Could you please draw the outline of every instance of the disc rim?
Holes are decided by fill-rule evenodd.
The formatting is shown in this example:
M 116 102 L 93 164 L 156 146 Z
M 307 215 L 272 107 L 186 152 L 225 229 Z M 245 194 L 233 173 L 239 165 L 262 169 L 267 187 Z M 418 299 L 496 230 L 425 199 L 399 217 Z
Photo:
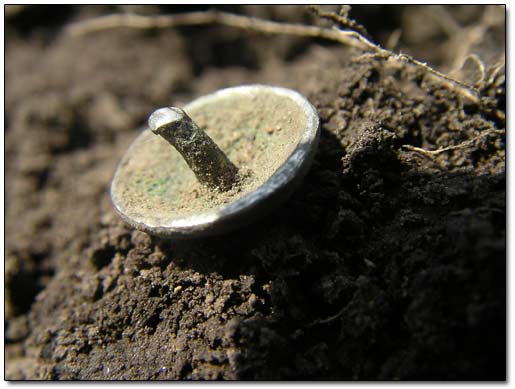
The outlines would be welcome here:
M 267 201 L 277 192 L 286 192 L 285 189 L 304 175 L 312 161 L 319 138 L 319 118 L 317 110 L 306 98 L 296 91 L 281 87 L 258 84 L 253 84 L 222 89 L 210 94 L 198 98 L 183 107 L 185 111 L 197 109 L 203 105 L 235 93 L 244 93 L 250 95 L 266 91 L 292 99 L 299 106 L 306 116 L 306 123 L 296 146 L 286 160 L 263 184 L 253 191 L 234 201 L 217 208 L 189 216 L 172 219 L 169 225 L 156 225 L 147 220 L 138 219 L 127 214 L 119 197 L 116 192 L 115 180 L 121 164 L 130 152 L 131 146 L 137 142 L 141 134 L 135 139 L 122 158 L 114 173 L 110 188 L 110 196 L 115 209 L 124 221 L 135 228 L 156 236 L 172 238 L 189 238 L 212 235 L 235 228 L 241 224 L 246 224 L 244 219 L 238 222 L 238 218 L 245 218 L 250 222 L 256 214 L 267 211 Z

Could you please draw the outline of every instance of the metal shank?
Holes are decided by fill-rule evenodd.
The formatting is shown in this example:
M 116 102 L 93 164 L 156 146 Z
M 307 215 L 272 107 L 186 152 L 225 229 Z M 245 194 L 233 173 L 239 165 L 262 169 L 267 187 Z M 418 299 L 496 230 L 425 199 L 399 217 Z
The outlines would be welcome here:
M 154 112 L 149 119 L 149 127 L 156 134 L 161 136 L 177 149 L 196 176 L 200 183 L 214 190 L 226 191 L 230 189 L 236 180 L 238 171 L 237 167 L 233 164 L 216 144 L 182 109 L 174 107 L 162 108 Z

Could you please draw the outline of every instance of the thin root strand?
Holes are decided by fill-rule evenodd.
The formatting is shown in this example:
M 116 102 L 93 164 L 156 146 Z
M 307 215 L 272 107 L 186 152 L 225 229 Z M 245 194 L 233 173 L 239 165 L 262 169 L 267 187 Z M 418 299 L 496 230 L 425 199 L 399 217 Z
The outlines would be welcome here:
M 422 154 L 431 158 L 445 152 L 465 148 L 473 144 L 478 140 L 494 133 L 500 134 L 504 134 L 506 132 L 503 130 L 495 130 L 491 129 L 493 130 L 488 130 L 477 136 L 473 138 L 463 142 L 457 145 L 450 146 L 433 150 L 428 150 L 411 145 L 406 144 L 406 145 L 401 146 L 409 151 L 413 151 Z
M 309 25 L 296 24 L 277 22 L 212 10 L 203 12 L 196 12 L 168 15 L 147 16 L 132 14 L 115 14 L 103 16 L 71 24 L 66 31 L 73 36 L 78 36 L 121 27 L 141 29 L 169 28 L 173 27 L 217 24 L 234 28 L 268 34 L 290 35 L 331 40 L 348 46 L 355 47 L 375 55 L 379 58 L 402 65 L 406 64 L 420 68 L 444 85 L 454 90 L 477 104 L 480 103 L 479 92 L 473 87 L 450 77 L 405 54 L 397 54 L 374 43 L 358 31 L 350 30 L 342 30 L 335 27 L 327 28 Z M 345 16 L 336 15 L 339 21 Z M 357 26 L 353 24 L 352 28 L 360 30 Z

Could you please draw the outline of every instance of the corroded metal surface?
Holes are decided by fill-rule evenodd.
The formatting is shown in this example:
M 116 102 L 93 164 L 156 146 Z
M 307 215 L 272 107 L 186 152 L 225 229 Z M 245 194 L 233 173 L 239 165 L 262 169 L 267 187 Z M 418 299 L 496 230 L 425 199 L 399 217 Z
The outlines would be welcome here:
M 240 184 L 223 193 L 211 190 L 200 184 L 179 153 L 162 138 L 145 129 L 133 143 L 117 168 L 111 186 L 111 197 L 116 210 L 126 222 L 139 229 L 154 235 L 173 238 L 184 238 L 213 235 L 230 230 L 247 223 L 275 207 L 288 196 L 310 166 L 319 139 L 319 119 L 315 108 L 301 95 L 289 89 L 260 85 L 252 85 L 224 89 L 196 100 L 182 108 L 215 142 L 245 178 Z
M 182 109 L 175 107 L 157 109 L 150 117 L 148 121 L 151 131 L 167 140 L 181 155 L 195 175 L 198 181 L 213 190 L 224 191 L 231 189 L 237 180 L 238 169 L 227 157 L 216 144 Z

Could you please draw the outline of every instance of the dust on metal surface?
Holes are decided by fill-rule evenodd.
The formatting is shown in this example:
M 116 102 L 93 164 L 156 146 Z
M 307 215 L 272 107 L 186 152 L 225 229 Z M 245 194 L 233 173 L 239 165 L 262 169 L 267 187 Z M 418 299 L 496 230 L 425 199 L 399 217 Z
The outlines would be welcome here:
M 252 85 L 225 89 L 198 99 L 182 108 L 195 124 L 208 135 L 237 169 L 237 179 L 222 190 L 216 190 L 207 182 L 201 183 L 179 152 L 162 137 L 155 134 L 149 129 L 145 129 L 133 143 L 120 163 L 112 181 L 111 196 L 116 209 L 123 219 L 135 227 L 155 235 L 180 238 L 214 234 L 236 227 L 249 221 L 277 203 L 274 199 L 275 192 L 283 192 L 305 173 L 312 159 L 319 135 L 319 121 L 317 112 L 305 98 L 296 92 L 282 88 L 259 85 Z

